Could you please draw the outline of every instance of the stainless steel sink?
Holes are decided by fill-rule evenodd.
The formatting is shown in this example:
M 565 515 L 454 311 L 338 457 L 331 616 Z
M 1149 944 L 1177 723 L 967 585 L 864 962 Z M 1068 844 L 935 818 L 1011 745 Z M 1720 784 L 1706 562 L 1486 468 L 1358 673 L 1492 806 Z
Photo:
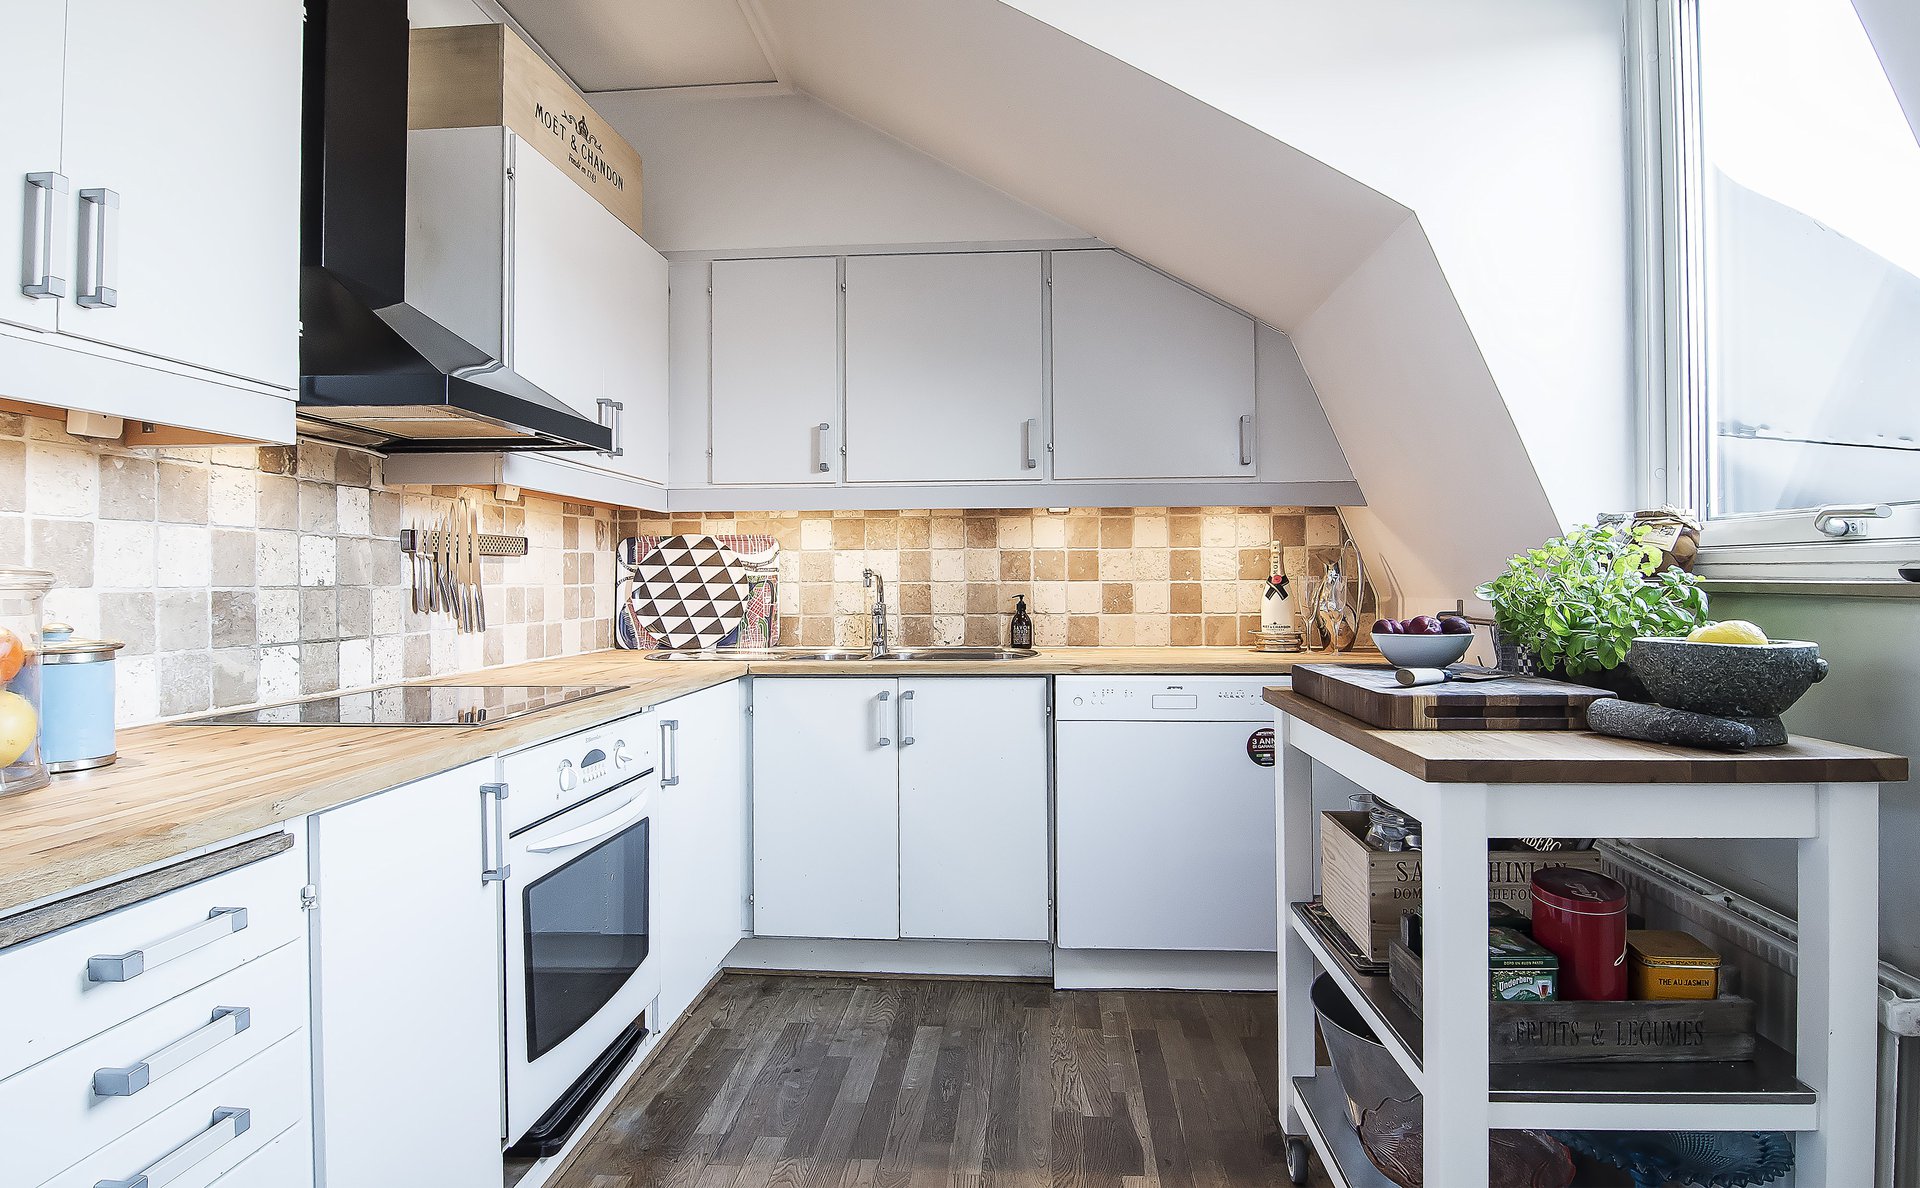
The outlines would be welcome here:
M 645 659 L 666 662 L 700 661 L 766 662 L 789 661 L 812 661 L 845 662 L 874 660 L 885 661 L 1001 661 L 1031 658 L 1039 654 L 1035 650 L 982 646 L 947 646 L 918 648 L 895 648 L 876 658 L 866 649 L 818 647 L 789 647 L 765 649 L 720 648 L 700 651 L 656 651 L 646 653 Z
M 1039 654 L 1036 650 L 991 646 L 956 646 L 917 648 L 896 648 L 875 659 L 886 661 L 1001 661 L 1033 658 Z

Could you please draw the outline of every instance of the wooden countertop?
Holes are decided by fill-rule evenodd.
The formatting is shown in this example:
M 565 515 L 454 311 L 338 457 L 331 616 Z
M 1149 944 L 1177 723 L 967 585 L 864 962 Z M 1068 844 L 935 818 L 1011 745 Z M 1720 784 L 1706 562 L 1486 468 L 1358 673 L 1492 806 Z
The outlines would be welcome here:
M 1320 729 L 1424 781 L 1435 783 L 1728 783 L 1901 782 L 1909 777 L 1907 758 L 1840 743 L 1795 736 L 1785 746 L 1744 753 L 1730 753 L 1620 739 L 1582 731 L 1454 730 L 1382 730 L 1289 690 L 1269 688 L 1264 698 L 1278 710 Z
M 624 684 L 621 691 L 493 726 L 453 729 L 151 725 L 119 732 L 119 762 L 98 771 L 57 778 L 50 787 L 0 800 L 0 914 L 493 754 L 568 733 L 755 672 L 771 675 L 929 675 L 1269 674 L 1282 672 L 1311 655 L 1259 654 L 1240 648 L 1056 648 L 1029 660 L 986 662 L 782 662 L 751 665 L 726 661 L 656 662 L 634 652 L 607 651 L 443 677 L 422 684 Z

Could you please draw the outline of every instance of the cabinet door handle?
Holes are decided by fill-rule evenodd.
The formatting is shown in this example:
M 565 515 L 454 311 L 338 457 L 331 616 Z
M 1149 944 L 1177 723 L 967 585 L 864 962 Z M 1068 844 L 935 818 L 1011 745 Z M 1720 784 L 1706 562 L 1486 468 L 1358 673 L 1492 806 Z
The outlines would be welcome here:
M 876 747 L 884 748 L 892 745 L 892 739 L 887 736 L 884 713 L 885 705 L 891 698 L 891 691 L 882 691 L 875 697 L 875 713 L 874 726 L 876 737 Z
M 35 172 L 26 175 L 26 184 L 34 192 L 28 196 L 25 224 L 23 294 L 39 299 L 66 297 L 68 290 L 68 279 L 54 271 L 54 262 L 65 238 L 64 227 L 67 207 L 64 197 L 69 189 L 68 178 L 56 172 Z
M 221 1107 L 213 1111 L 210 1125 L 192 1138 L 161 1157 L 131 1178 L 96 1181 L 94 1188 L 163 1188 L 212 1155 L 219 1149 L 250 1130 L 250 1110 L 245 1108 Z
M 901 693 L 899 704 L 899 722 L 898 729 L 901 747 L 914 745 L 916 741 L 913 724 L 913 705 L 915 694 L 914 690 L 906 690 Z
M 660 724 L 663 761 L 662 766 L 663 772 L 660 782 L 661 786 L 677 786 L 680 782 L 680 775 L 678 770 L 677 739 L 678 722 L 674 720 L 662 720 Z
M 820 423 L 814 428 L 816 457 L 816 470 L 822 474 L 830 471 L 829 453 L 831 427 L 830 423 Z
M 504 801 L 509 796 L 509 785 L 503 782 L 481 784 L 480 790 L 484 799 L 491 802 L 491 858 L 483 857 L 483 862 L 491 862 L 490 866 L 483 867 L 482 883 L 505 882 L 510 876 L 511 868 L 506 858 L 507 837 L 504 822 Z
M 1038 418 L 1030 418 L 1022 423 L 1022 456 L 1024 469 L 1034 469 L 1038 467 L 1035 443 L 1038 435 L 1039 423 Z
M 621 457 L 624 453 L 622 438 L 622 425 L 624 414 L 624 402 L 602 397 L 598 399 L 599 423 L 609 428 L 612 433 L 612 447 L 603 453 L 609 457 Z
M 120 196 L 112 189 L 90 188 L 79 191 L 82 214 L 82 228 L 80 238 L 82 288 L 75 297 L 76 305 L 87 308 L 106 308 L 118 306 L 116 253 L 117 249 Z
M 248 1029 L 250 1025 L 250 1009 L 245 1007 L 219 1007 L 214 1010 L 208 1023 L 130 1066 L 97 1069 L 93 1075 L 93 1090 L 99 1096 L 131 1096 L 145 1089 L 151 1082 L 168 1074 Z
M 150 969 L 208 945 L 223 937 L 244 930 L 248 924 L 247 908 L 242 907 L 217 907 L 212 909 L 206 919 L 143 947 L 123 954 L 89 956 L 87 964 L 87 980 L 97 983 L 129 981 Z
M 1238 424 L 1240 455 L 1240 465 L 1247 466 L 1253 464 L 1253 446 L 1252 433 L 1254 418 L 1252 414 L 1241 415 Z

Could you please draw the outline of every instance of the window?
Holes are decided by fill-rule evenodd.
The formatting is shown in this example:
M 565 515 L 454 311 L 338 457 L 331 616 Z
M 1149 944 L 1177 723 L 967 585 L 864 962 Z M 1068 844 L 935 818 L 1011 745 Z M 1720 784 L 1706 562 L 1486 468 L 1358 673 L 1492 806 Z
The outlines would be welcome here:
M 1920 146 L 1850 0 L 1668 0 L 1660 34 L 1666 274 L 1664 331 L 1672 360 L 1664 397 L 1670 402 L 1672 495 L 1705 512 L 1708 561 L 1741 557 L 1723 549 L 1821 542 L 1888 542 L 1920 536 Z M 1864 504 L 1848 535 L 1836 537 L 1840 517 L 1816 529 L 1815 508 Z M 1884 566 L 1866 576 L 1893 577 Z

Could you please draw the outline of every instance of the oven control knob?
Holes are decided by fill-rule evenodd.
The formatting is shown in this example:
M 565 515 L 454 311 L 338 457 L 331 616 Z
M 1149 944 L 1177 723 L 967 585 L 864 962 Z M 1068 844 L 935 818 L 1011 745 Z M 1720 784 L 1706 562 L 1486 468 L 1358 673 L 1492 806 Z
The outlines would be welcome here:
M 624 741 L 616 743 L 613 752 L 613 758 L 616 768 L 623 769 L 631 766 L 635 762 Z
M 558 769 L 558 785 L 563 792 L 574 790 L 578 783 L 578 773 L 571 759 L 561 760 Z

